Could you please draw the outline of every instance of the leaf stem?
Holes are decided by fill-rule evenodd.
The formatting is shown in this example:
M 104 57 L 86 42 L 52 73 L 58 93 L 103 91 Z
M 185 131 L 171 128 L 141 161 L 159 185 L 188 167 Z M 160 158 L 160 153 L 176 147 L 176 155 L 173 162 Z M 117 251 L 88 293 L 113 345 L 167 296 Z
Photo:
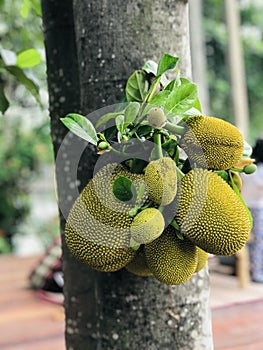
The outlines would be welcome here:
M 161 138 L 161 134 L 159 133 L 154 133 L 154 143 L 155 143 L 157 147 L 156 148 L 156 154 L 158 159 L 161 158 L 163 158 L 162 145 Z
M 163 127 L 175 134 L 183 135 L 182 134 L 184 133 L 185 129 L 184 127 L 174 124 L 168 121 L 167 121 L 165 126 Z

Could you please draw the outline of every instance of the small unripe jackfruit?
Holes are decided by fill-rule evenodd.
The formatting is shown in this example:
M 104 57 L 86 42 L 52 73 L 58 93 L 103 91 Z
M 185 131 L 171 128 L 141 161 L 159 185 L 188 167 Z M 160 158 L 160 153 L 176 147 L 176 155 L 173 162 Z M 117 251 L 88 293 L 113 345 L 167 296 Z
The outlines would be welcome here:
M 147 166 L 145 170 L 145 181 L 148 187 L 149 193 L 150 198 L 155 202 L 160 205 L 167 205 L 171 203 L 175 197 L 177 189 L 177 178 L 176 167 L 175 163 L 172 159 L 168 157 L 164 157 L 157 160 L 151 161 Z
M 164 112 L 162 108 L 158 107 L 154 107 L 150 109 L 150 110 L 147 117 L 148 123 L 153 127 L 158 129 L 164 126 L 167 120 Z
M 143 246 L 141 246 L 136 252 L 135 258 L 127 265 L 125 267 L 128 271 L 136 275 L 141 276 L 151 276 L 152 274 L 147 264 L 147 263 Z
M 214 172 L 199 168 L 192 170 L 184 176 L 180 183 L 178 191 L 176 216 L 175 217 L 183 235 L 206 252 L 217 255 L 232 255 L 242 248 L 246 242 L 250 231 L 250 221 L 246 209 L 243 204 L 229 185 L 220 177 Z
M 151 242 L 160 236 L 164 229 L 165 223 L 163 216 L 159 210 L 155 208 L 147 208 L 142 211 L 136 215 L 131 225 L 131 238 L 137 242 L 141 244 L 145 244 Z
M 184 283 L 192 276 L 196 269 L 198 256 L 196 247 L 193 243 L 186 239 L 181 241 L 177 236 L 175 230 L 172 226 L 168 226 L 160 237 L 150 243 L 145 245 L 145 252 L 147 263 L 155 278 L 161 282 L 170 285 L 174 285 Z
M 242 136 L 238 129 L 233 125 L 223 120 L 214 117 L 197 115 L 189 117 L 186 122 L 189 128 L 182 137 L 180 144 L 183 149 L 187 154 L 190 160 L 202 167 L 210 169 L 224 170 L 229 169 L 235 165 L 239 161 L 242 156 L 244 144 Z
M 122 268 L 134 258 L 135 252 L 130 246 L 130 228 L 133 219 L 129 215 L 129 211 L 132 207 L 132 203 L 122 202 L 115 197 L 112 190 L 112 185 L 118 176 L 125 176 L 135 183 L 135 186 L 139 186 L 141 181 L 143 181 L 143 175 L 130 173 L 122 166 L 116 163 L 112 163 L 105 166 L 99 170 L 78 197 L 69 213 L 65 229 L 65 236 L 67 245 L 74 256 L 95 269 L 102 271 L 115 271 Z

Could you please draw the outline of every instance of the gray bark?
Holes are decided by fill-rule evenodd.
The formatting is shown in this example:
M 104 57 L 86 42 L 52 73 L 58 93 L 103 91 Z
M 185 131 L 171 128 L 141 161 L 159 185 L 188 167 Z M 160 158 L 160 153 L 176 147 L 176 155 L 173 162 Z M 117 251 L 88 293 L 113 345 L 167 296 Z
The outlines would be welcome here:
M 180 57 L 180 67 L 183 75 L 190 77 L 191 73 L 189 46 L 187 1 L 148 0 L 114 1 L 76 0 L 73 4 L 76 37 L 72 36 L 72 46 L 76 42 L 76 47 L 66 51 L 54 42 L 60 53 L 61 62 L 49 61 L 48 75 L 57 74 L 57 63 L 68 65 L 67 60 L 72 60 L 72 70 L 69 74 L 69 82 L 79 77 L 79 81 L 72 90 L 72 96 L 64 94 L 65 81 L 60 86 L 67 101 L 65 106 L 54 107 L 59 97 L 54 94 L 53 82 L 58 83 L 59 77 L 54 75 L 54 82 L 49 80 L 49 92 L 55 99 L 50 99 L 50 108 L 53 121 L 52 133 L 57 157 L 58 191 L 61 212 L 65 217 L 77 194 L 90 179 L 97 159 L 94 150 L 76 138 L 67 136 L 62 140 L 57 137 L 62 127 L 57 117 L 69 112 L 80 111 L 87 114 L 102 107 L 118 102 L 124 95 L 125 82 L 131 73 L 149 59 L 157 60 L 166 52 Z M 67 350 L 131 349 L 152 349 L 209 350 L 213 348 L 212 342 L 209 303 L 209 284 L 207 270 L 203 270 L 184 285 L 176 286 L 165 286 L 151 277 L 144 278 L 135 276 L 123 269 L 114 273 L 102 273 L 92 270 L 75 260 L 64 245 L 63 252 L 65 283 L 66 336 Z M 68 37 L 63 34 L 63 30 L 57 21 L 51 29 L 60 32 L 60 40 L 68 41 Z M 60 1 L 43 0 L 43 8 L 48 8 Z M 59 5 L 61 14 L 66 14 L 70 6 L 66 9 L 67 2 Z M 50 39 L 46 34 L 47 56 L 52 55 L 52 50 L 47 43 Z M 49 22 L 47 14 L 44 18 L 45 32 L 48 32 Z M 80 159 L 78 171 L 76 173 L 76 159 Z M 62 233 L 65 222 L 62 215 Z M 78 76 L 70 78 L 70 74 L 76 75 L 78 69 Z

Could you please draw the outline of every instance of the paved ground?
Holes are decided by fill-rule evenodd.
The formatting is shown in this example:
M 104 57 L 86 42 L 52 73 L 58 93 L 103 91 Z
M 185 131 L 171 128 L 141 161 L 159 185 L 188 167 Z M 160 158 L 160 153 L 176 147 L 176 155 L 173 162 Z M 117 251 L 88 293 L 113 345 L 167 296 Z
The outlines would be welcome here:
M 0 340 L 0 350 L 65 350 L 64 339 L 64 314 L 62 306 L 50 303 L 37 297 L 36 293 L 27 288 L 27 277 L 31 269 L 39 258 L 35 257 L 19 258 L 12 256 L 0 256 Z M 263 285 L 251 283 L 245 289 L 241 289 L 236 277 L 226 274 L 218 273 L 213 268 L 210 274 L 211 284 L 211 299 L 213 330 L 215 350 L 263 350 L 263 334 L 262 330 L 263 318 Z

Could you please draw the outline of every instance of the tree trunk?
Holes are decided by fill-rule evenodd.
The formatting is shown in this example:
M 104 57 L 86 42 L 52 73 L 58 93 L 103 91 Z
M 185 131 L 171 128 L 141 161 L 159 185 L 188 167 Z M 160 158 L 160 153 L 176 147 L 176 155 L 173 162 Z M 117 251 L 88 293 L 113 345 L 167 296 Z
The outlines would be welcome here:
M 73 2 L 75 33 L 72 23 L 71 1 L 42 0 L 43 17 L 48 64 L 48 76 L 53 139 L 56 158 L 59 204 L 60 203 L 62 236 L 67 213 L 79 192 L 92 176 L 93 169 L 97 159 L 94 150 L 84 142 L 68 134 L 62 142 L 61 137 L 66 134 L 58 118 L 69 112 L 80 111 L 87 114 L 104 106 L 119 102 L 124 94 L 125 83 L 128 77 L 135 69 L 139 69 L 147 59 L 158 61 L 162 54 L 167 53 L 179 56 L 182 75 L 190 77 L 191 73 L 188 30 L 187 1 L 143 0 L 131 0 L 127 2 L 122 0 L 108 1 L 83 0 Z M 196 274 L 185 285 L 175 286 L 163 285 L 152 277 L 143 278 L 132 275 L 124 269 L 114 273 L 101 273 L 90 269 L 72 258 L 63 242 L 63 253 L 65 284 L 66 336 L 67 348 L 73 350 L 144 349 L 152 349 L 209 350 L 213 349 L 211 331 L 209 300 L 209 285 L 207 269 Z M 62 69 L 65 79 L 61 81 L 59 73 Z M 61 93 L 55 93 L 59 81 Z M 66 16 L 69 26 L 63 21 Z M 70 47 L 65 47 L 66 41 Z M 74 83 L 69 89 L 69 83 Z M 55 51 L 60 53 L 54 56 Z

